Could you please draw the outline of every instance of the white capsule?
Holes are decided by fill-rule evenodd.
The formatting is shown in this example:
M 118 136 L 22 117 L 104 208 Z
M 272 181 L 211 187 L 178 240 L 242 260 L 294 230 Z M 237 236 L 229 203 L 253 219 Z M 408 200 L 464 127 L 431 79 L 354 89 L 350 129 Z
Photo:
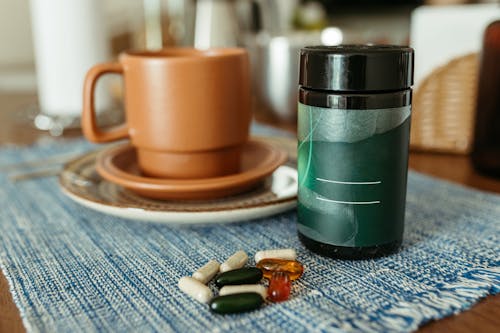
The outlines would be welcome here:
M 247 263 L 248 259 L 248 255 L 243 251 L 241 250 L 236 252 L 223 263 L 220 266 L 220 272 L 224 272 L 240 268 L 244 266 Z
M 287 249 L 279 249 L 265 250 L 256 252 L 255 256 L 254 258 L 256 263 L 257 263 L 263 259 L 271 258 L 289 260 L 296 260 L 297 256 L 296 251 L 293 249 L 289 248 Z
M 265 286 L 258 284 L 247 284 L 243 285 L 227 285 L 221 288 L 219 292 L 220 297 L 221 296 L 233 294 L 245 293 L 252 292 L 260 294 L 264 300 L 266 299 L 267 295 L 267 289 Z
M 208 303 L 212 299 L 213 295 L 212 291 L 204 284 L 197 280 L 191 277 L 183 277 L 178 281 L 178 286 L 180 290 L 187 294 L 196 300 L 202 303 Z
M 206 284 L 218 273 L 220 265 L 217 261 L 213 260 L 210 260 L 210 261 L 193 273 L 192 277 L 204 284 Z

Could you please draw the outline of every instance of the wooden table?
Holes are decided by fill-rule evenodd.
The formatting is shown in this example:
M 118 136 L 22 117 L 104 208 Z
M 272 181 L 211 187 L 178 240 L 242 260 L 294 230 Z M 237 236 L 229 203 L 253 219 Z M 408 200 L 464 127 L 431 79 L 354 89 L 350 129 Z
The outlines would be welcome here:
M 417 171 L 442 178 L 454 182 L 484 190 L 500 193 L 500 181 L 484 177 L 474 171 L 468 158 L 464 156 L 460 156 L 424 153 L 412 153 L 410 157 L 410 168 Z M 456 315 L 434 322 L 429 323 L 420 328 L 419 332 L 500 332 L 500 295 L 486 297 L 471 309 Z M 21 144 L 30 144 L 39 139 L 48 138 L 47 134 L 36 130 L 32 127 L 28 126 L 28 122 L 23 117 L 24 111 L 36 102 L 36 97 L 32 94 L 8 94 L 0 92 L 0 144 L 10 143 Z M 9 333 L 24 332 L 19 312 L 13 302 L 6 279 L 0 271 L 0 333 Z M 260 114 L 256 119 L 267 122 L 273 122 L 269 118 Z M 277 124 L 286 129 L 293 130 L 295 126 L 284 124 Z M 79 133 L 72 133 L 72 135 L 79 135 Z

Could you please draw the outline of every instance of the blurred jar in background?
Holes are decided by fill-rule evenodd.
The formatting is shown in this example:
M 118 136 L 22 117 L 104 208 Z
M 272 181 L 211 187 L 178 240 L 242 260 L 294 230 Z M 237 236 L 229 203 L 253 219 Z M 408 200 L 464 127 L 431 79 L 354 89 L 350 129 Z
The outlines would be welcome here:
M 500 177 L 500 20 L 490 24 L 485 31 L 480 65 L 476 120 L 472 161 L 474 166 L 479 172 L 496 177 Z

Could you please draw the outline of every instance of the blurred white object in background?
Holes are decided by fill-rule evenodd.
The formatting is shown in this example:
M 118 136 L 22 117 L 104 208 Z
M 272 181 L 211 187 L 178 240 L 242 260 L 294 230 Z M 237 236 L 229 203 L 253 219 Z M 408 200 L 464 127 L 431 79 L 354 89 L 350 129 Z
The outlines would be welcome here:
M 341 44 L 343 40 L 343 35 L 342 30 L 336 27 L 328 27 L 324 29 L 323 29 L 321 33 L 321 43 L 324 45 L 329 46 L 333 46 Z
M 410 35 L 411 45 L 415 50 L 415 70 L 414 75 L 415 87 L 418 87 L 422 80 L 436 68 L 446 64 L 452 59 L 470 53 L 479 51 L 481 47 L 482 36 L 487 25 L 491 22 L 500 17 L 500 6 L 496 4 L 481 4 L 477 5 L 429 6 L 422 6 L 413 11 L 411 19 L 411 30 Z
M 205 49 L 213 47 L 225 47 L 236 46 L 238 41 L 238 28 L 236 20 L 236 13 L 233 0 L 198 0 L 196 6 L 194 46 L 200 49 Z
M 31 0 L 31 11 L 33 36 L 40 111 L 47 117 L 76 118 L 80 116 L 82 105 L 83 83 L 86 72 L 92 65 L 109 60 L 109 52 L 103 14 L 100 0 Z M 111 99 L 104 90 L 96 97 L 97 109 L 102 110 L 109 108 Z M 47 123 L 47 127 L 51 125 Z

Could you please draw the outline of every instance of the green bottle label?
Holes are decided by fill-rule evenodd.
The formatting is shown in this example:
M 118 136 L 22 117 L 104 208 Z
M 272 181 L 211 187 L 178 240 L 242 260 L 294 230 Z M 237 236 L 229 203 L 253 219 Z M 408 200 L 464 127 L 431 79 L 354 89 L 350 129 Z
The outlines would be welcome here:
M 398 108 L 361 110 L 333 109 L 310 106 L 299 103 L 298 112 L 298 172 L 299 178 L 298 199 L 298 229 L 300 233 L 316 241 L 332 245 L 350 247 L 363 247 L 386 244 L 401 239 L 404 225 L 411 105 Z

